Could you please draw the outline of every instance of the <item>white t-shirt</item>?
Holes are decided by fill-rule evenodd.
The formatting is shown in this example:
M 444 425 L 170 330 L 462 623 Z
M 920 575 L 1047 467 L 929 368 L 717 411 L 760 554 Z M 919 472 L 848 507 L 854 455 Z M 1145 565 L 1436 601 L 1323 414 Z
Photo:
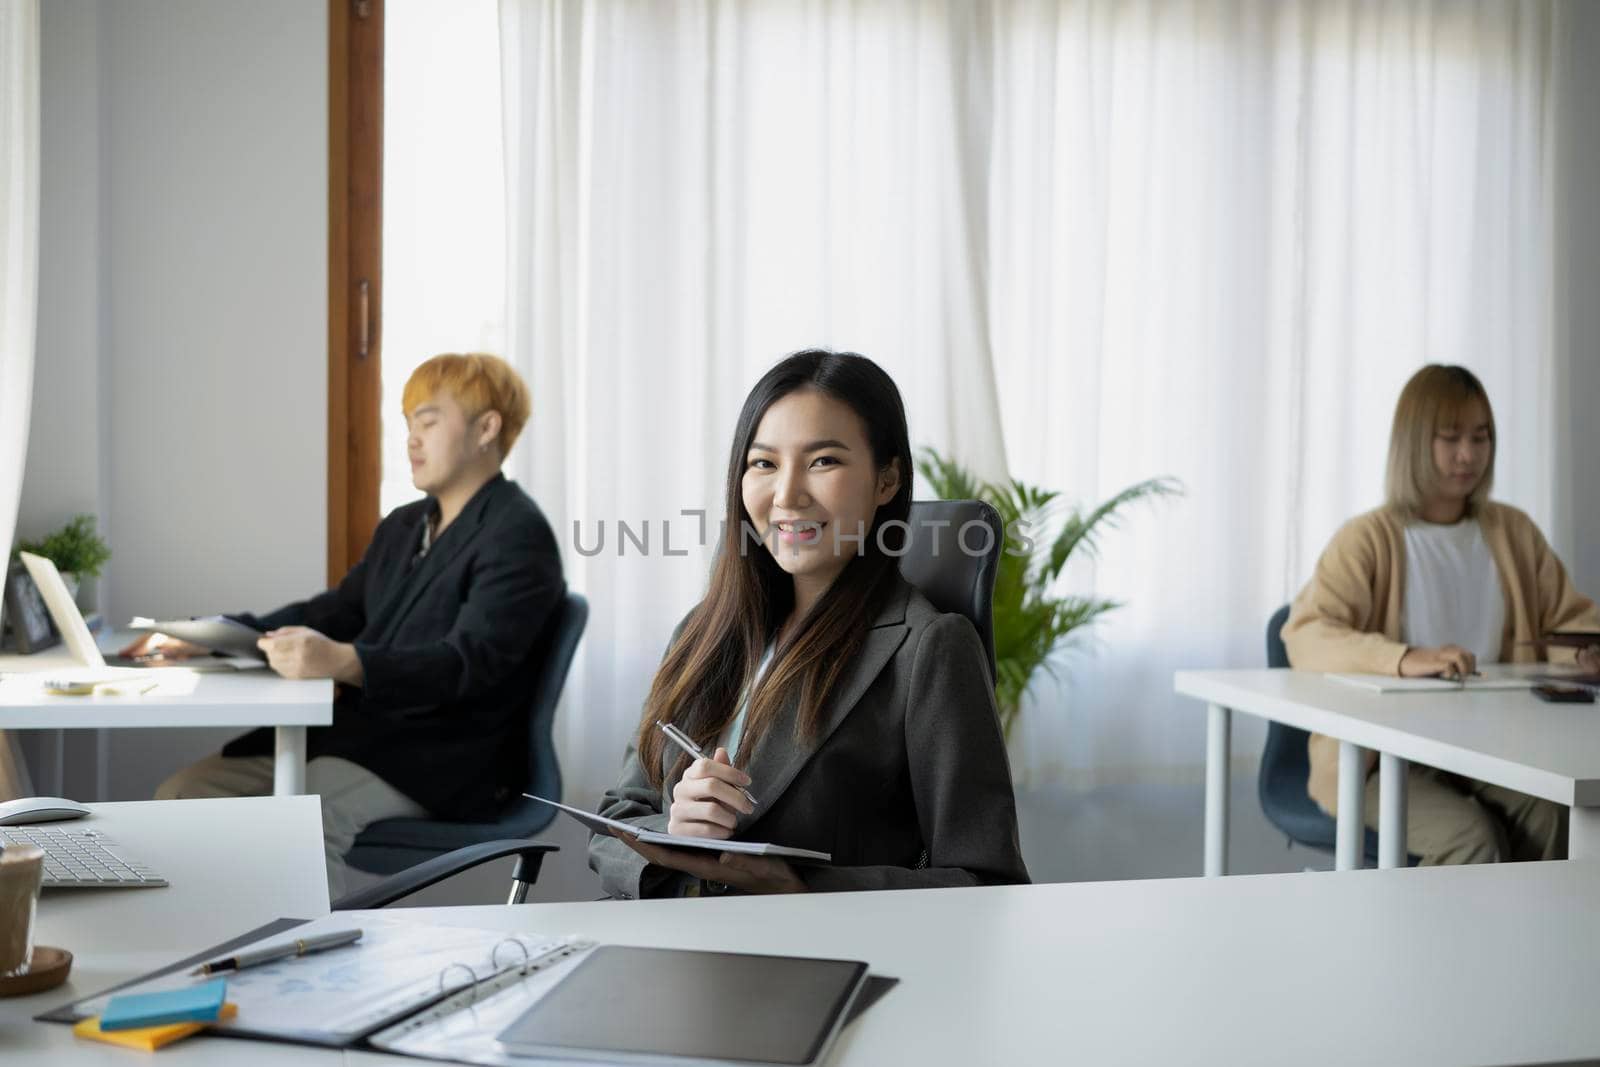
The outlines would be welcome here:
M 744 694 L 740 708 L 735 717 L 724 730 L 718 740 L 718 747 L 726 748 L 731 758 L 737 762 L 738 745 L 742 737 L 753 691 L 768 667 L 773 656 L 774 646 L 768 645 L 759 664 L 754 678 Z
M 1472 652 L 1480 663 L 1499 662 L 1506 608 L 1497 566 L 1476 520 L 1467 519 L 1449 526 L 1416 521 L 1405 528 L 1407 560 L 1401 638 L 1409 646 L 1428 649 L 1454 643 Z

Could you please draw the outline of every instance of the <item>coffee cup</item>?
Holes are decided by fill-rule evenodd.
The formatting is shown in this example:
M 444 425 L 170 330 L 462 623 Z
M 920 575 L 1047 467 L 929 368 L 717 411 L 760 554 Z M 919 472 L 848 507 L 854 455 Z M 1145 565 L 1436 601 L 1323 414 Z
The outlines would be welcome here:
M 33 845 L 11 844 L 0 851 L 0 978 L 27 974 L 32 958 L 34 924 L 42 878 L 44 853 Z

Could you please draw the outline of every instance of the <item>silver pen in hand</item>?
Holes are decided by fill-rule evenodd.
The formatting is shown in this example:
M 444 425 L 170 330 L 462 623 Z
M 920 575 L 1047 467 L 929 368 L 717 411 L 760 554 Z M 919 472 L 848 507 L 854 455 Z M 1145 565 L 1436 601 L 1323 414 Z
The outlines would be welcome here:
M 698 759 L 712 759 L 696 743 L 674 725 L 663 721 L 657 724 L 670 740 L 691 756 Z M 754 806 L 759 803 L 748 789 L 736 786 L 745 798 Z
M 191 975 L 209 975 L 221 972 L 241 969 L 286 958 L 295 957 L 352 944 L 361 938 L 362 930 L 352 929 L 286 942 L 238 953 L 233 956 L 204 964 L 190 972 Z

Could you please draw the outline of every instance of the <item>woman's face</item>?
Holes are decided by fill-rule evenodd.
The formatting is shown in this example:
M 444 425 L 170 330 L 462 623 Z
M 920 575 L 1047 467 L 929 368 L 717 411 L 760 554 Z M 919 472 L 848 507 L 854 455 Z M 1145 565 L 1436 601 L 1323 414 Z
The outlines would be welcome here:
M 1433 462 L 1439 478 L 1438 489 L 1441 495 L 1451 500 L 1465 500 L 1483 479 L 1493 455 L 1494 444 L 1491 434 L 1488 411 L 1482 401 L 1473 399 L 1460 409 L 1454 426 L 1441 426 L 1437 428 L 1432 441 Z
M 765 547 L 784 571 L 817 590 L 824 589 L 865 546 L 877 508 L 893 499 L 900 482 L 897 462 L 881 471 L 876 466 L 862 422 L 851 408 L 818 390 L 806 388 L 792 392 L 770 406 L 761 419 L 745 458 L 741 489 L 744 506 Z M 752 550 L 741 537 L 741 550 Z

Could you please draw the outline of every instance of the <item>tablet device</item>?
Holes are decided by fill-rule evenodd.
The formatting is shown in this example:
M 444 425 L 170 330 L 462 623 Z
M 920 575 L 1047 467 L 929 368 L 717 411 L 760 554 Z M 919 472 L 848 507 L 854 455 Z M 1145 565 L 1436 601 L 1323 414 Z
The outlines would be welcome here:
M 867 978 L 867 964 L 859 961 L 615 946 L 601 946 L 497 1037 L 504 1048 L 514 1055 L 666 1063 L 714 1061 L 761 1066 L 814 1064 L 824 1056 Z
M 224 616 L 216 615 L 181 620 L 160 621 L 139 617 L 133 618 L 130 628 L 136 632 L 161 633 L 196 645 L 214 653 L 264 661 L 267 657 L 256 644 L 262 634 L 250 627 Z

